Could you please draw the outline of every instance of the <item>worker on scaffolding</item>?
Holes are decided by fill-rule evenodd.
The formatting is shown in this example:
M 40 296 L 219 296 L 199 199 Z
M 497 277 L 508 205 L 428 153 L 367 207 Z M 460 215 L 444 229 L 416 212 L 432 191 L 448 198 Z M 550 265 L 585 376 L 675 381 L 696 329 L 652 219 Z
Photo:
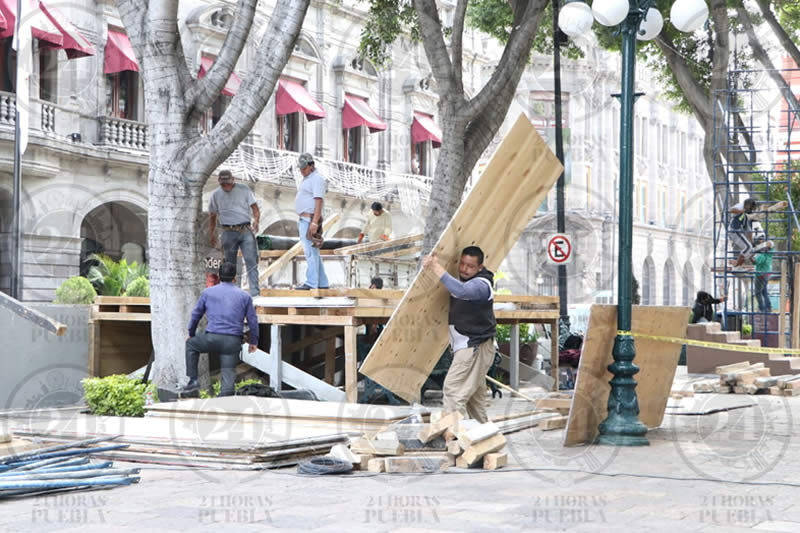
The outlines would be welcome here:
M 772 259 L 774 244 L 772 240 L 766 240 L 766 234 L 763 230 L 754 232 L 754 242 L 756 250 L 762 249 L 754 258 L 755 266 L 754 290 L 757 303 L 760 312 L 767 313 L 771 312 L 771 303 L 767 288 L 773 267 L 772 264 Z
M 742 202 L 736 204 L 730 208 L 731 219 L 729 225 L 729 239 L 733 246 L 739 253 L 735 262 L 732 266 L 736 269 L 741 268 L 745 261 L 751 257 L 753 248 L 750 239 L 751 238 L 752 226 L 749 216 L 754 213 L 757 205 L 755 199 L 748 198 Z

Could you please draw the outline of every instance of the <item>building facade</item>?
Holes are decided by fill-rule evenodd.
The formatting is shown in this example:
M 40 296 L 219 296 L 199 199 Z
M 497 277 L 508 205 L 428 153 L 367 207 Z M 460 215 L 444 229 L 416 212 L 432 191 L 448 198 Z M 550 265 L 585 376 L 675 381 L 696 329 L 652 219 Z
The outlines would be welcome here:
M 390 66 L 379 68 L 358 56 L 357 43 L 366 17 L 366 4 L 348 0 L 312 2 L 293 54 L 270 101 L 249 136 L 225 165 L 253 188 L 260 203 L 262 234 L 297 235 L 293 203 L 296 175 L 292 169 L 297 152 L 313 152 L 331 185 L 326 210 L 343 214 L 333 233 L 339 237 L 356 237 L 372 200 L 382 200 L 393 214 L 396 236 L 422 231 L 441 132 L 437 125 L 437 91 L 421 45 L 403 37 L 393 45 Z M 23 159 L 23 300 L 52 301 L 56 287 L 67 277 L 78 274 L 87 255 L 97 251 L 146 261 L 148 145 L 140 73 L 113 1 L 74 0 L 52 19 L 36 17 L 44 32 L 35 40 L 29 147 Z M 646 93 L 636 106 L 636 178 L 634 204 L 634 271 L 639 280 L 644 304 L 687 304 L 696 289 L 707 284 L 711 236 L 709 187 L 700 152 L 702 133 L 690 117 L 677 114 L 659 98 L 653 82 L 641 70 L 638 77 Z M 570 302 L 586 303 L 610 297 L 615 285 L 616 203 L 619 111 L 610 94 L 618 90 L 619 57 L 594 51 L 586 59 L 566 62 L 563 74 L 567 105 L 569 231 L 576 233 L 576 259 L 570 266 Z M 555 196 L 553 192 L 502 268 L 507 275 L 500 285 L 522 293 L 554 293 L 556 270 L 546 265 L 542 240 L 554 227 Z M 187 64 L 200 77 L 209 69 L 231 23 L 235 2 L 180 1 L 179 26 Z M 0 94 L 0 290 L 9 288 L 15 89 L 12 70 L 6 63 Z M 545 57 L 535 57 L 521 84 L 507 123 L 524 111 L 549 136 L 552 90 L 551 62 Z M 476 94 L 499 58 L 498 45 L 488 37 L 470 29 L 465 39 L 464 80 L 468 94 Z M 272 7 L 264 4 L 233 76 L 201 126 L 213 128 L 252 63 Z M 53 21 L 67 21 L 67 34 L 79 33 L 86 41 L 62 40 L 61 49 L 43 39 L 46 34 L 65 33 Z M 2 41 L 3 57 L 13 57 L 8 35 Z M 451 15 L 455 5 L 442 2 L 443 18 Z M 217 185 L 212 178 L 206 188 L 206 197 Z

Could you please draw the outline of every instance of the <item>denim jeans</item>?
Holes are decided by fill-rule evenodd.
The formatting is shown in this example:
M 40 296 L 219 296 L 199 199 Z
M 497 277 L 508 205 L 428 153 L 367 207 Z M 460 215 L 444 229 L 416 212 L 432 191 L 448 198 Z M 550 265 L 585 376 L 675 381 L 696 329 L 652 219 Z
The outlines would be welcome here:
M 240 359 L 242 340 L 241 336 L 210 333 L 204 332 L 187 339 L 185 357 L 186 361 L 187 375 L 190 379 L 197 379 L 199 357 L 199 353 L 219 353 L 221 372 L 221 385 L 220 396 L 234 396 L 236 367 Z
M 259 296 L 258 263 L 258 252 L 256 239 L 252 231 L 248 230 L 242 231 L 227 230 L 223 232 L 221 240 L 225 259 L 224 261 L 236 264 L 238 251 L 240 248 L 245 262 L 249 286 L 249 293 L 253 296 Z
M 768 284 L 768 279 L 766 279 L 761 275 L 756 275 L 754 282 L 755 293 L 760 313 L 761 312 L 771 312 L 771 301 L 767 290 Z
M 329 288 L 329 282 L 326 274 L 324 268 L 318 248 L 313 247 L 311 242 L 307 237 L 310 219 L 301 217 L 298 223 L 299 234 L 303 247 L 307 265 L 305 285 L 314 288 Z

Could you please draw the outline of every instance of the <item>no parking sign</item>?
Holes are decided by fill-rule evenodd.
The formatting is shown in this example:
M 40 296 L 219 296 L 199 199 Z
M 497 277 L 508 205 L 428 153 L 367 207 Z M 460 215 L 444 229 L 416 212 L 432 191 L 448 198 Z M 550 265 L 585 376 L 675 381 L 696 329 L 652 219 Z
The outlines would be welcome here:
M 572 247 L 570 237 L 565 234 L 555 234 L 548 239 L 547 250 L 548 259 L 551 263 L 560 265 L 569 263 L 572 259 Z

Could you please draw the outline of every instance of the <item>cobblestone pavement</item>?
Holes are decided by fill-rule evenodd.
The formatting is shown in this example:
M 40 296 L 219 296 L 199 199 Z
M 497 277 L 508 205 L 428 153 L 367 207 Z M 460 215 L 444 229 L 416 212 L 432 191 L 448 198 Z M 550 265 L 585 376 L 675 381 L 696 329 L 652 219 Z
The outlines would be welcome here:
M 592 446 L 562 448 L 563 431 L 528 430 L 509 435 L 509 467 L 493 472 L 454 469 L 444 474 L 424 475 L 355 474 L 335 477 L 301 477 L 292 468 L 264 472 L 220 471 L 143 467 L 141 483 L 130 487 L 0 502 L 0 531 L 106 532 L 111 531 L 258 531 L 277 529 L 292 531 L 417 533 L 435 531 L 471 532 L 480 531 L 661 532 L 800 531 L 800 467 L 795 463 L 800 446 L 794 430 L 800 411 L 800 398 L 707 394 L 680 401 L 686 410 L 742 405 L 750 407 L 704 416 L 667 415 L 661 428 L 649 432 L 650 447 L 635 448 Z M 531 409 L 527 402 L 505 398 L 492 403 L 493 414 Z M 672 413 L 677 402 L 670 400 L 667 411 Z M 680 375 L 676 388 L 688 379 Z

